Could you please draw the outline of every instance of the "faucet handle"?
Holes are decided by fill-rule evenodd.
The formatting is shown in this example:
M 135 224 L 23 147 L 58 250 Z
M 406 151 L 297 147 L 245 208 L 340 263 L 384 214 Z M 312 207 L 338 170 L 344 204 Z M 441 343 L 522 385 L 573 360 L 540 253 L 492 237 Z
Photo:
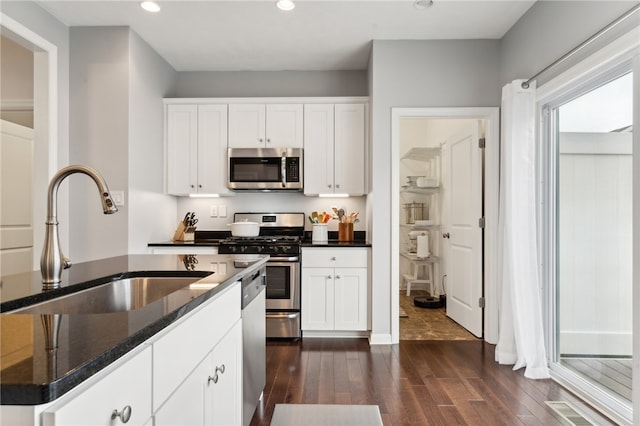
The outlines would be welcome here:
M 70 268 L 72 265 L 72 263 L 70 259 L 66 257 L 63 257 L 63 268 L 66 269 Z

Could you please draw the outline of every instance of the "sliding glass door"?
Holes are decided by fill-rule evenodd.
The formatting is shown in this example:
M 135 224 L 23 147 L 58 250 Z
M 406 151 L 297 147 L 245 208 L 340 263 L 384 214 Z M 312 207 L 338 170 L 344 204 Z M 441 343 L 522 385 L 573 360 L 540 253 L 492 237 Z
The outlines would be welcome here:
M 542 138 L 547 148 L 548 195 L 548 264 L 550 315 L 550 358 L 552 371 L 579 392 L 603 403 L 608 409 L 619 413 L 622 418 L 630 418 L 632 402 L 633 316 L 632 206 L 633 183 L 633 74 L 628 64 L 599 75 L 546 104 L 542 110 L 546 138 Z

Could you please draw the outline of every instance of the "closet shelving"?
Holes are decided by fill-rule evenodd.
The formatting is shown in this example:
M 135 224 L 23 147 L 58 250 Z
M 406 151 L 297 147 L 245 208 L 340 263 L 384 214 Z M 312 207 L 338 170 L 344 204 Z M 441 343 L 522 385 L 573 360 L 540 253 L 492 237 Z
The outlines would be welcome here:
M 426 284 L 431 296 L 436 297 L 438 292 L 436 283 L 439 278 L 439 264 L 440 260 L 438 247 L 439 241 L 439 231 L 441 226 L 439 222 L 440 174 L 440 147 L 413 147 L 402 156 L 400 160 L 411 160 L 424 163 L 424 167 L 420 166 L 424 171 L 425 178 L 432 180 L 433 186 L 417 186 L 416 182 L 408 183 L 400 187 L 401 198 L 407 202 L 424 201 L 427 207 L 427 217 L 430 221 L 429 225 L 419 225 L 408 223 L 406 219 L 400 225 L 402 238 L 401 255 L 407 262 L 410 271 L 401 273 L 407 289 L 407 295 L 410 294 L 411 287 L 415 284 Z M 426 258 L 418 258 L 416 252 L 408 250 L 409 242 L 408 238 L 409 231 L 419 231 L 421 230 L 427 231 L 430 241 L 430 256 Z M 424 276 L 420 277 L 420 271 L 425 267 Z

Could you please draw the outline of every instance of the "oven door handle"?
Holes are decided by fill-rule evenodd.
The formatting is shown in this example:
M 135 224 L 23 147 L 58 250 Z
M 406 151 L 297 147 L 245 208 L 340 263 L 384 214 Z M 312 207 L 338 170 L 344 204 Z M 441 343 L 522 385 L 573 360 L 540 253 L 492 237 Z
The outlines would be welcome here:
M 270 266 L 276 266 L 272 264 L 275 262 L 299 262 L 299 256 L 294 256 L 290 257 L 270 257 L 270 258 L 267 263 L 268 267 L 270 262 L 272 265 Z
M 275 313 L 270 313 L 266 312 L 266 318 L 283 318 L 292 319 L 297 318 L 300 314 L 299 312 L 295 312 Z

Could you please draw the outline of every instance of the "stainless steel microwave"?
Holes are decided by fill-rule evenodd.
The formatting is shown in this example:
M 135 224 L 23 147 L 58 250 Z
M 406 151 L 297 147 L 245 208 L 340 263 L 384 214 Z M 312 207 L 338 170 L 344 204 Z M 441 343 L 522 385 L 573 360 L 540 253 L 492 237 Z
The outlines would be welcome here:
M 235 190 L 294 190 L 301 191 L 303 187 L 303 148 L 228 148 L 228 188 Z

